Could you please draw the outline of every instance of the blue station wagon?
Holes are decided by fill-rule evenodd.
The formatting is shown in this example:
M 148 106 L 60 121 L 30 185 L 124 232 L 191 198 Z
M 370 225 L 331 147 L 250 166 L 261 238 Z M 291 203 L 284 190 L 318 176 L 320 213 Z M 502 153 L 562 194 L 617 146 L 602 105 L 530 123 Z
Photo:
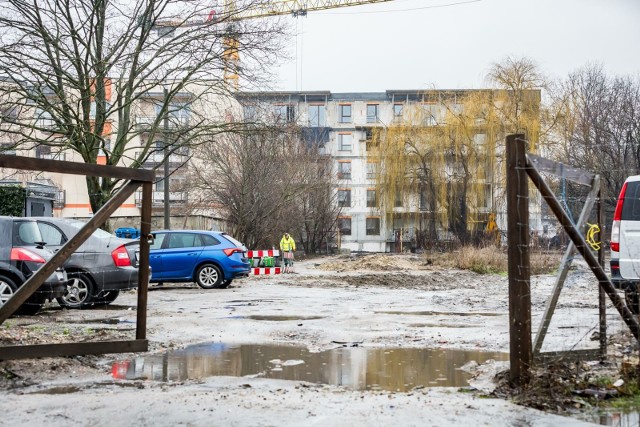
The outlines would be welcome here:
M 180 230 L 164 230 L 153 232 L 153 241 L 150 246 L 151 283 L 172 282 L 195 282 L 203 289 L 220 289 L 228 287 L 235 278 L 248 276 L 250 269 L 250 262 L 246 256 L 247 248 L 241 243 L 226 233 L 214 231 Z

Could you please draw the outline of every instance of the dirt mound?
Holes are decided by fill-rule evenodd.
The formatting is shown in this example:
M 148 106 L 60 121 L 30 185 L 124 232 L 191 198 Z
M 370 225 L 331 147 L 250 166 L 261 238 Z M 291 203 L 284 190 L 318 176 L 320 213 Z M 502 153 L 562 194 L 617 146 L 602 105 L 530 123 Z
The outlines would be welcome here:
M 340 272 L 347 271 L 367 270 L 372 271 L 397 271 L 423 269 L 430 264 L 425 258 L 415 255 L 374 254 L 369 255 L 353 256 L 344 256 L 337 259 L 320 264 L 316 268 L 327 271 L 336 271 Z

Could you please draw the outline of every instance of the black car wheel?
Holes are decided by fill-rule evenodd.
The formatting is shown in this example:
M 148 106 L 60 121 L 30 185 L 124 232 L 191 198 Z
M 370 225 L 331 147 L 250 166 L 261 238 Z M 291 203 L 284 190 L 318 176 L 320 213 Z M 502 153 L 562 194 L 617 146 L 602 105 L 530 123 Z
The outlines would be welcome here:
M 6 277 L 0 275 L 0 306 L 4 305 L 13 295 L 17 290 L 17 286 L 13 281 Z
M 21 315 L 32 315 L 37 313 L 45 303 L 36 295 L 29 297 L 26 302 L 21 305 L 15 312 L 14 314 Z M 9 278 L 0 275 L 0 306 L 4 305 L 13 295 L 17 290 L 17 285 Z
M 212 264 L 205 264 L 198 268 L 196 275 L 196 281 L 199 286 L 204 289 L 210 289 L 219 288 L 223 287 L 224 282 L 222 274 L 219 268 Z
M 63 297 L 57 298 L 58 303 L 62 306 L 68 308 L 84 308 L 90 306 L 93 302 L 94 286 L 92 280 L 87 274 L 81 273 L 70 273 L 67 285 L 67 291 Z
M 94 304 L 97 305 L 108 305 L 115 301 L 119 295 L 120 290 L 113 290 L 105 292 L 104 292 L 102 296 L 95 298 Z

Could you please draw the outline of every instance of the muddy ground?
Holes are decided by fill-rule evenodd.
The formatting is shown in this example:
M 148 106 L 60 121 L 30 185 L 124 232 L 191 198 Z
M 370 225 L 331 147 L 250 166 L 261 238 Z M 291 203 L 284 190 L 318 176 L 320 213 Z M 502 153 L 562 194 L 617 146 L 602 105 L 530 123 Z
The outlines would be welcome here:
M 619 370 L 635 350 L 618 315 L 608 304 L 608 360 L 562 365 L 550 381 L 517 393 L 504 384 L 508 368 L 509 335 L 507 277 L 437 267 L 428 255 L 383 255 L 323 257 L 296 262 L 296 274 L 252 277 L 236 281 L 227 290 L 203 290 L 190 283 L 151 288 L 148 297 L 148 354 L 117 354 L 6 361 L 0 362 L 2 424 L 103 425 L 387 425 L 571 425 L 590 422 L 610 423 L 611 417 L 597 415 L 599 407 L 587 390 L 611 391 L 611 386 L 594 385 L 601 376 L 624 382 Z M 109 307 L 86 310 L 63 310 L 54 302 L 36 316 L 10 318 L 0 328 L 1 345 L 131 339 L 135 338 L 136 294 L 128 291 Z M 586 267 L 577 262 L 565 285 L 542 351 L 566 351 L 598 347 L 598 299 L 596 282 Z M 395 377 L 431 364 L 428 360 L 408 362 L 405 368 L 389 369 L 389 363 L 404 364 L 388 354 L 401 350 L 418 352 L 428 349 L 441 352 L 436 377 L 419 384 L 406 380 L 393 383 Z M 556 276 L 546 275 L 532 278 L 532 320 L 536 332 Z M 209 351 L 230 350 L 228 360 L 212 362 L 201 354 L 185 356 L 185 348 L 200 343 Z M 255 373 L 246 375 L 245 366 L 253 357 L 265 359 Z M 374 379 L 370 367 L 379 361 L 385 372 Z M 314 372 L 330 365 L 329 373 L 317 382 Z M 460 366 L 453 360 L 463 353 L 472 359 Z M 282 380 L 297 365 L 301 377 Z M 463 371 L 463 383 L 446 379 Z M 207 364 L 230 363 L 222 372 Z M 346 360 L 336 363 L 336 354 Z

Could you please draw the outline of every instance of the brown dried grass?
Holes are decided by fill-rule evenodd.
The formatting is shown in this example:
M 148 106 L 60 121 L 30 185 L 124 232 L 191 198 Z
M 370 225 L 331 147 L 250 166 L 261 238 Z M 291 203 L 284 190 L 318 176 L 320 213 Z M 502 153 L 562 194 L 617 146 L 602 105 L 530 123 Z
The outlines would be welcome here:
M 507 274 L 508 270 L 508 252 L 504 249 L 490 246 L 484 247 L 465 246 L 451 252 L 434 254 L 432 253 L 427 254 L 428 260 L 434 265 L 446 268 L 454 268 L 468 270 L 483 274 Z M 558 252 L 553 252 L 536 249 L 530 250 L 530 264 L 531 274 L 547 274 L 551 273 L 557 269 L 562 255 Z

